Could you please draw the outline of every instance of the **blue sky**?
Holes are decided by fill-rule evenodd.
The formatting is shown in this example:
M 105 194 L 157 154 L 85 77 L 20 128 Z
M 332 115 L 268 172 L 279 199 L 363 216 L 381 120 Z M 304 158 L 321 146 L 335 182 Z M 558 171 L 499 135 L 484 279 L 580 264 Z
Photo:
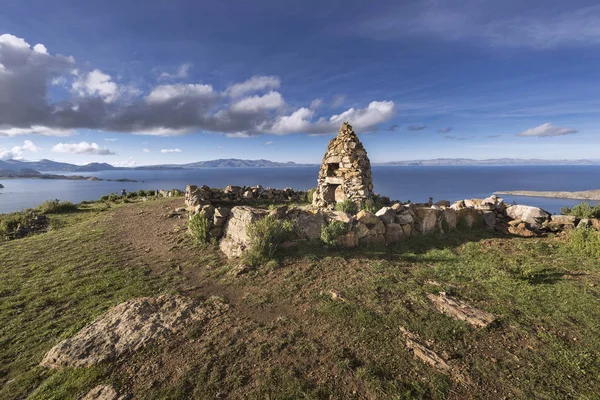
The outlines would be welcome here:
M 446 157 L 491 158 L 506 157 L 560 159 L 599 158 L 600 132 L 598 125 L 600 106 L 600 5 L 592 1 L 437 1 L 266 1 L 62 1 L 4 0 L 0 17 L 0 158 L 49 159 L 83 164 L 94 161 L 118 165 L 180 163 L 219 158 L 269 159 L 276 161 L 318 162 L 342 121 L 348 120 L 359 134 L 373 162 Z

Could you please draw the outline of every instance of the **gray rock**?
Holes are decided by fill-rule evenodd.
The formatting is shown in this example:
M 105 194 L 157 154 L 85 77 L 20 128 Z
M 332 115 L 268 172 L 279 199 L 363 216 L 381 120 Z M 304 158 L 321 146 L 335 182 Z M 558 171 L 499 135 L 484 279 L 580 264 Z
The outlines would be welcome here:
M 265 217 L 268 213 L 267 211 L 245 206 L 237 206 L 231 209 L 231 215 L 224 228 L 224 236 L 219 244 L 220 250 L 229 257 L 240 257 L 244 251 L 250 247 L 250 239 L 248 235 L 248 227 L 254 222 Z
M 81 400 L 123 400 L 127 397 L 123 396 L 119 396 L 117 392 L 114 387 L 110 385 L 103 384 L 95 387 L 88 392 Z
M 85 327 L 74 336 L 60 342 L 47 352 L 40 365 L 52 368 L 69 367 L 85 367 L 112 360 L 124 354 L 129 354 L 178 332 L 194 321 L 204 320 L 221 314 L 226 308 L 226 304 L 203 304 L 193 299 L 175 295 L 162 295 L 156 298 L 147 297 L 134 299 L 124 302 L 113 308 L 101 317 Z
M 540 228 L 542 224 L 550 218 L 550 214 L 542 209 L 536 207 L 521 205 L 512 205 L 506 209 L 506 214 L 512 219 L 518 219 L 527 223 L 534 228 Z

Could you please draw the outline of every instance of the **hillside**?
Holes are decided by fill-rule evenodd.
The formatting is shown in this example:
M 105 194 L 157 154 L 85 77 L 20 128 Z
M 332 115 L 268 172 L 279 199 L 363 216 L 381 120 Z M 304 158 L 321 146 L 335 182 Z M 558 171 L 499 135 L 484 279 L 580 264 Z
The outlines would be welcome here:
M 396 246 L 364 248 L 353 251 L 307 245 L 282 252 L 275 260 L 243 275 L 232 274 L 235 265 L 213 247 L 196 245 L 187 232 L 186 214 L 172 211 L 183 205 L 183 198 L 128 203 L 98 203 L 79 206 L 78 212 L 48 215 L 52 229 L 46 233 L 0 244 L 0 292 L 3 296 L 0 314 L 0 399 L 76 399 L 100 383 L 110 384 L 123 394 L 142 399 L 158 398 L 355 399 L 420 398 L 455 399 L 476 398 L 595 398 L 600 391 L 600 301 L 600 272 L 596 258 L 574 252 L 563 237 L 515 238 L 485 231 L 413 238 Z M 199 319 L 183 331 L 149 347 L 100 365 L 53 370 L 37 366 L 49 349 L 127 299 L 176 293 L 203 303 L 220 303 L 222 312 Z M 445 292 L 495 316 L 497 322 L 486 328 L 478 328 L 435 311 L 424 296 Z M 430 365 L 415 357 L 426 347 L 444 363 Z

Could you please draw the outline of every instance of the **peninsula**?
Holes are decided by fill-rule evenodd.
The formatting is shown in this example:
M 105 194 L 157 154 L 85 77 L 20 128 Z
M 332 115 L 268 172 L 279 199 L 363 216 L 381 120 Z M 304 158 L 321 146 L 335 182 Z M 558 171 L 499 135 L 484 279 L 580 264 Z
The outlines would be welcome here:
M 518 196 L 539 197 L 554 198 L 569 199 L 574 199 L 585 200 L 600 201 L 600 189 L 595 190 L 581 191 L 570 192 L 566 191 L 500 191 L 493 193 L 500 195 L 510 195 Z

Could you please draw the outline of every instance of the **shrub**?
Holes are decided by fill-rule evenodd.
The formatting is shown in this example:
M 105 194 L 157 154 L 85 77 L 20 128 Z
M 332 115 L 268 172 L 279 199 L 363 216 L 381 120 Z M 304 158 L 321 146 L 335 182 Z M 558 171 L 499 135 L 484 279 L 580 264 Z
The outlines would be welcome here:
M 29 225 L 34 218 L 35 218 L 35 214 L 30 210 L 26 210 L 24 211 L 16 212 L 9 214 L 4 215 L 0 215 L 0 240 L 9 235 L 14 231 L 21 225 Z
M 571 215 L 581 219 L 582 218 L 600 218 L 600 204 L 592 205 L 583 201 L 582 203 L 575 205 L 573 208 L 565 207 L 561 209 L 561 214 L 567 215 Z
M 274 257 L 277 250 L 281 244 L 293 238 L 297 234 L 297 220 L 279 219 L 273 216 L 267 216 L 257 221 L 256 221 L 249 226 L 248 233 L 250 240 L 250 251 L 246 254 L 248 263 L 254 266 L 262 264 L 269 261 Z
M 375 213 L 381 209 L 381 208 L 385 206 L 381 198 L 378 194 L 373 194 L 371 200 L 364 203 L 362 209 Z
M 137 197 L 137 193 L 135 192 L 129 192 L 126 197 L 129 199 L 135 198 Z
M 119 199 L 119 196 L 113 193 L 108 196 L 108 201 L 115 202 Z
M 147 190 L 146 192 L 146 196 L 154 196 L 156 195 L 156 191 L 154 190 Z
M 60 202 L 57 198 L 53 200 L 48 200 L 43 203 L 37 207 L 38 211 L 43 214 L 64 213 L 76 211 L 78 209 L 77 205 L 67 201 Z
M 140 189 L 140 190 L 137 191 L 137 196 L 140 197 L 145 197 L 147 194 L 145 190 Z
M 348 232 L 348 225 L 343 222 L 339 221 L 332 221 L 327 224 L 323 225 L 321 231 L 321 240 L 325 243 L 329 245 L 334 245 L 337 243 L 337 239 Z
M 349 199 L 346 199 L 346 200 L 336 203 L 335 208 L 338 211 L 342 211 L 348 213 L 352 215 L 356 214 L 358 210 L 357 209 L 356 204 Z
M 206 244 L 210 242 L 210 237 L 211 221 L 203 214 L 197 213 L 192 216 L 189 222 L 189 230 L 196 240 L 200 243 Z
M 596 258 L 600 257 L 600 232 L 588 227 L 571 230 L 567 235 L 566 247 L 569 252 L 578 255 L 582 255 Z
M 307 203 L 312 204 L 314 197 L 315 191 L 316 193 L 316 188 L 310 188 L 306 193 L 306 197 Z
M 103 202 L 109 201 L 109 197 L 110 197 L 109 195 L 105 195 L 100 197 L 100 201 L 105 201 Z

